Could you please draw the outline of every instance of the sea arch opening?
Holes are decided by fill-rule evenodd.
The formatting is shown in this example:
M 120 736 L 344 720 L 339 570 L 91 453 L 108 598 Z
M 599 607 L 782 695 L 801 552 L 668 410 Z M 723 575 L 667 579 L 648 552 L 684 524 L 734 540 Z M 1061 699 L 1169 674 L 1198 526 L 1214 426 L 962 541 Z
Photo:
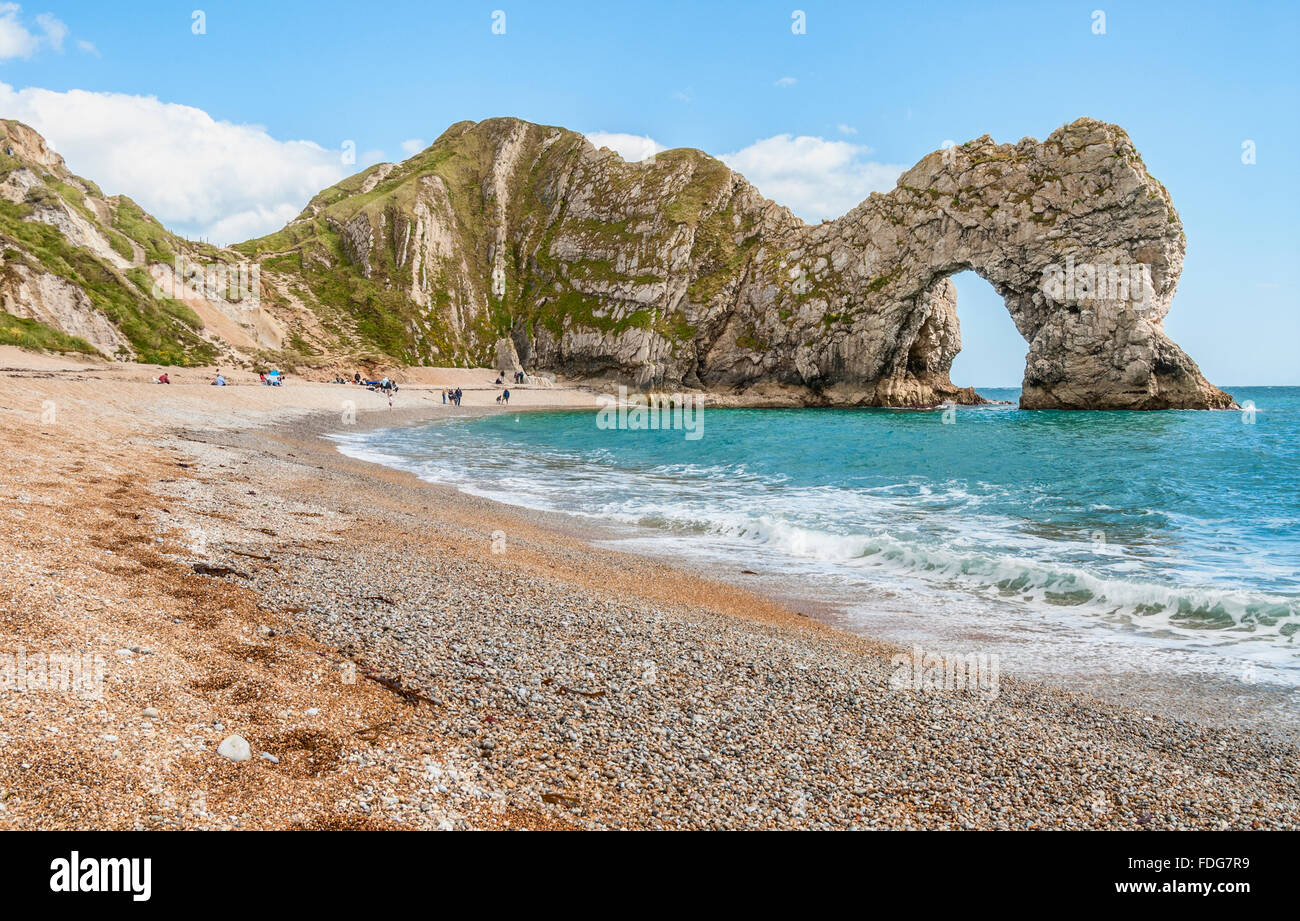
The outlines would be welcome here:
M 1031 345 L 1041 326 L 1033 292 L 1003 280 L 996 270 L 990 278 L 981 267 L 964 260 L 936 267 L 910 305 L 910 318 L 906 330 L 907 351 L 895 353 L 893 369 L 882 398 L 883 405 L 926 405 L 946 400 L 981 403 L 980 389 L 1004 388 L 1020 389 L 1028 374 Z M 1014 401 L 1015 393 L 999 393 L 993 399 Z
M 960 333 L 960 349 L 953 357 L 949 372 L 950 381 L 957 387 L 972 387 L 983 396 L 985 390 L 1013 389 L 1019 391 L 1023 380 L 1029 345 L 1014 321 L 1005 300 L 989 282 L 972 269 L 965 269 L 948 276 L 956 292 L 956 307 Z

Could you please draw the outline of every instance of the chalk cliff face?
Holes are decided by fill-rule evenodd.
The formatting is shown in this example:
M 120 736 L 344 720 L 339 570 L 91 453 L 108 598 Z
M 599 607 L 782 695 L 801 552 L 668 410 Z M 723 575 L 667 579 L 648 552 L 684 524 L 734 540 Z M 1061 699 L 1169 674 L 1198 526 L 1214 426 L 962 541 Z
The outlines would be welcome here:
M 577 375 L 606 374 L 649 388 L 697 387 L 812 403 L 903 406 L 976 398 L 952 385 L 947 374 L 961 342 L 950 275 L 972 268 L 997 289 L 1029 347 L 1022 405 L 1038 408 L 1112 408 L 1223 407 L 1232 403 L 1161 330 L 1182 266 L 1185 237 L 1165 188 L 1149 175 L 1127 135 L 1118 127 L 1082 118 L 1040 141 L 997 146 L 987 137 L 930 154 L 904 175 L 890 194 L 875 194 L 841 219 L 808 227 L 715 159 L 694 150 L 670 150 L 646 162 L 628 163 L 571 132 L 510 119 L 456 124 L 426 151 L 399 165 L 379 165 L 320 194 L 286 230 L 238 248 L 261 259 L 272 278 L 302 278 L 324 312 L 341 308 L 378 347 L 413 363 L 491 362 L 501 338 L 510 337 L 524 366 Z
M 711 156 L 682 148 L 633 164 L 571 132 L 509 118 L 453 124 L 431 147 L 402 163 L 376 165 L 318 194 L 296 220 L 270 236 L 221 250 L 176 238 L 132 203 L 71 174 L 37 134 L 18 122 L 0 121 L 0 299 L 6 312 L 44 329 L 46 339 L 112 356 L 165 362 L 262 361 L 326 369 L 407 364 L 506 365 L 573 375 L 602 375 L 648 389 L 702 388 L 754 401 L 839 405 L 914 406 L 979 398 L 948 379 L 961 339 L 951 274 L 971 268 L 993 284 L 1029 345 L 1021 404 L 1033 408 L 1207 408 L 1233 405 L 1161 329 L 1182 267 L 1185 240 L 1177 213 L 1121 128 L 1082 118 L 1039 141 L 997 146 L 988 136 L 926 156 L 887 194 L 875 194 L 840 219 L 808 227 Z M 258 263 L 257 301 L 232 303 L 212 280 L 248 262 Z

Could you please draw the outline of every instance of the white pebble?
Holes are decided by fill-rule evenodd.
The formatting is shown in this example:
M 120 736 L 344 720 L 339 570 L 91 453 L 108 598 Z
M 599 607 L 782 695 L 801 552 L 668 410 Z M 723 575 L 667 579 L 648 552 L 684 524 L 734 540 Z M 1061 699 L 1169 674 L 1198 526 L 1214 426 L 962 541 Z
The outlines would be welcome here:
M 250 760 L 251 754 L 249 743 L 243 737 L 236 734 L 226 737 L 220 744 L 218 748 L 218 754 L 226 759 L 237 762 Z

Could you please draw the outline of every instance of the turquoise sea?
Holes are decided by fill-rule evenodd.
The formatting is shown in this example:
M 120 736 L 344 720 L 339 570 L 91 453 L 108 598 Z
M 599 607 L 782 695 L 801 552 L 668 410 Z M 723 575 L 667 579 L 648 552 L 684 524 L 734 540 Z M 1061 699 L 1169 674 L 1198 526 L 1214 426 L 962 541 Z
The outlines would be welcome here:
M 749 569 L 758 588 L 828 604 L 841 624 L 888 638 L 958 649 L 991 648 L 1003 655 L 1003 670 L 1044 677 L 1074 675 L 1092 689 L 1109 674 L 1195 674 L 1228 683 L 1300 686 L 1300 388 L 1229 388 L 1246 412 L 1021 412 L 1014 404 L 956 408 L 948 423 L 940 411 L 704 409 L 702 437 L 692 441 L 679 430 L 639 431 L 601 429 L 593 412 L 505 413 L 337 436 L 343 451 L 499 501 L 581 516 L 613 526 L 615 544 L 735 576 Z M 1016 401 L 1019 391 L 981 389 L 989 399 Z

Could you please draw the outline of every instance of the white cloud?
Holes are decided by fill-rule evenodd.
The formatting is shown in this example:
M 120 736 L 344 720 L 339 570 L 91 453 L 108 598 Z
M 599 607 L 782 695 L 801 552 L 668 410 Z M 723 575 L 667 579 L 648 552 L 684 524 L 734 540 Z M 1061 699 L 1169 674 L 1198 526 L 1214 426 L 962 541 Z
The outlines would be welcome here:
M 296 215 L 314 194 L 352 172 L 384 158 L 381 151 L 366 151 L 353 166 L 343 164 L 340 150 L 326 149 L 311 141 L 280 141 L 259 126 L 217 121 L 199 108 L 161 102 L 154 97 L 75 90 L 62 93 L 32 87 L 18 91 L 0 82 L 0 112 L 33 126 L 66 160 L 71 171 L 97 183 L 108 194 L 125 193 L 175 232 L 225 245 L 276 230 Z
M 30 57 L 38 47 L 39 41 L 19 20 L 20 6 L 13 3 L 0 3 L 0 60 L 18 57 L 25 58 Z
M 61 51 L 63 43 L 69 32 L 68 27 L 51 13 L 41 13 L 34 18 L 38 35 L 21 20 L 21 5 L 10 2 L 0 2 L 0 60 L 15 58 L 29 58 L 43 45 L 47 45 L 57 51 Z
M 242 210 L 228 217 L 217 220 L 198 235 L 218 244 L 238 242 L 258 237 L 279 229 L 298 216 L 302 209 L 300 205 L 286 202 L 268 207 L 256 206 Z
M 57 51 L 61 51 L 64 39 L 68 36 L 68 28 L 65 24 L 50 13 L 41 13 L 36 18 L 36 22 L 45 34 L 45 40 Z
M 797 79 L 791 76 L 783 76 L 774 82 L 774 86 L 784 88 L 792 86 L 798 82 Z
M 846 124 L 842 123 L 837 126 L 839 132 L 845 135 L 855 135 L 858 133 L 856 128 Z
M 869 148 L 846 141 L 782 134 L 755 143 L 741 150 L 720 157 L 729 167 L 745 176 L 765 196 L 790 208 L 796 215 L 809 222 L 838 217 L 855 207 L 872 192 L 891 190 L 906 167 L 868 160 Z
M 427 145 L 423 139 L 417 138 L 412 138 L 402 141 L 400 145 L 401 150 L 409 156 L 413 156 L 423 150 Z
M 101 57 L 101 54 L 93 42 L 82 40 L 77 40 L 77 49 L 84 53 L 90 54 L 96 57 Z
M 631 134 L 596 131 L 585 135 L 597 148 L 606 147 L 615 151 L 626 161 L 631 162 L 641 161 L 667 148 L 647 136 L 639 136 Z
M 745 176 L 763 195 L 789 208 L 807 223 L 838 217 L 855 207 L 872 192 L 891 190 L 906 166 L 875 162 L 867 158 L 872 149 L 847 141 L 781 134 L 755 143 L 738 151 L 718 157 L 730 167 Z M 650 137 L 597 131 L 585 135 L 598 147 L 610 147 L 630 162 L 643 159 L 667 148 Z

